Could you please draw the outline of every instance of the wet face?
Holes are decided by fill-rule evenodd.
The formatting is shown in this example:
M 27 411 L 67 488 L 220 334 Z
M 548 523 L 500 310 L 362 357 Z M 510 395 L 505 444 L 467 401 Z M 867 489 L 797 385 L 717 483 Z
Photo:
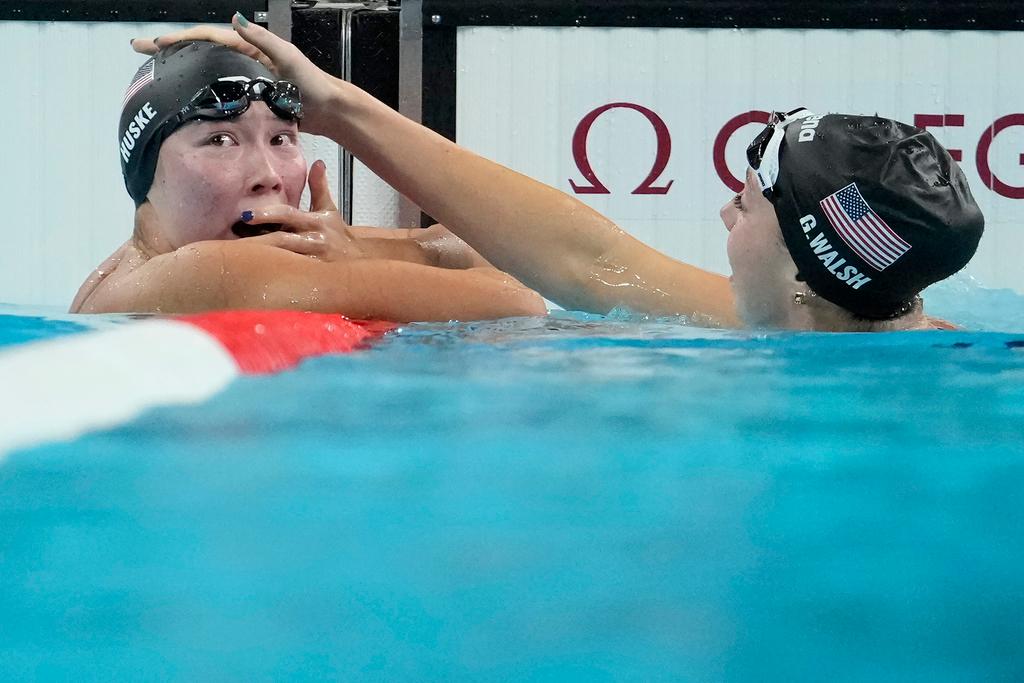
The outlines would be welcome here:
M 784 244 L 774 207 L 762 194 L 753 172 L 748 169 L 743 191 L 721 209 L 720 216 L 729 233 L 727 250 L 732 272 L 731 281 L 736 298 L 738 313 L 747 325 L 753 327 L 784 327 L 792 306 L 793 292 L 808 289 L 796 280 L 796 267 Z
M 162 145 L 148 199 L 157 218 L 161 235 L 171 249 L 201 240 L 238 239 L 231 229 L 243 211 L 281 203 L 297 207 L 305 184 L 306 166 L 298 140 L 297 123 L 278 118 L 263 102 L 254 102 L 242 116 L 221 121 L 194 121 L 174 132 Z

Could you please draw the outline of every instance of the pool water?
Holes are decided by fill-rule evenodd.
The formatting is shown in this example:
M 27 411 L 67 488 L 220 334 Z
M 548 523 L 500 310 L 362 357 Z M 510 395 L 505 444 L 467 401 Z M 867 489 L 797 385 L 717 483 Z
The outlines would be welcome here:
M 0 669 L 4 679 L 151 680 L 452 680 L 1020 680 L 1024 675 L 1024 511 L 1024 334 L 992 331 L 855 335 L 726 333 L 622 316 L 607 318 L 562 313 L 553 317 L 476 324 L 410 325 L 363 353 L 316 359 L 282 375 L 243 378 L 203 405 L 157 409 L 120 428 L 13 453 L 0 466 Z

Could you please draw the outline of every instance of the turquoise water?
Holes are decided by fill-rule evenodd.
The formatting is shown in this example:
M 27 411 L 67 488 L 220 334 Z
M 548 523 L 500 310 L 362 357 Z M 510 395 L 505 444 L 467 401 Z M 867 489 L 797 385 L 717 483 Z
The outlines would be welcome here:
M 79 333 L 91 329 L 91 326 L 70 320 L 55 319 L 41 315 L 20 315 L 16 313 L 0 313 L 0 349 L 71 334 Z
M 0 303 L 0 353 L 19 345 L 100 329 L 123 324 L 129 324 L 135 320 L 150 317 L 145 315 L 99 315 L 87 316 L 66 314 L 62 309 L 51 307 L 27 307 Z
M 411 325 L 365 353 L 318 359 L 282 375 L 242 379 L 203 405 L 157 409 L 121 428 L 15 453 L 0 465 L 0 670 L 3 678 L 102 680 L 469 680 L 1021 680 L 1024 676 L 1024 539 L 1024 335 L 1005 332 L 902 333 L 878 335 L 729 334 L 662 322 L 565 315 L 473 325 Z

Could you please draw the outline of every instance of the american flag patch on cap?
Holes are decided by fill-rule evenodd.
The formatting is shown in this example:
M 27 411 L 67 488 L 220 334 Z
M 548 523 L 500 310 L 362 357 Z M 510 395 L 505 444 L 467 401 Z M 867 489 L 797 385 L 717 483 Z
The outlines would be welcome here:
M 128 101 L 143 88 L 154 80 L 154 74 L 155 60 L 151 58 L 140 67 L 127 90 L 122 103 L 122 109 Z
M 852 183 L 822 200 L 820 204 L 829 222 L 850 248 L 869 265 L 879 271 L 883 271 L 911 249 L 911 245 L 902 239 L 866 202 L 855 183 Z

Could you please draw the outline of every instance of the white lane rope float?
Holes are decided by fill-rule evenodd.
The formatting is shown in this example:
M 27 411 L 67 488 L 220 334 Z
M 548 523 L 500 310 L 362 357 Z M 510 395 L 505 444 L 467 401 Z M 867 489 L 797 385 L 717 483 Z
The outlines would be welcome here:
M 122 424 L 155 406 L 201 402 L 219 392 L 239 375 L 273 373 L 293 367 L 304 359 L 327 354 L 352 352 L 397 328 L 393 323 L 352 321 L 339 315 L 284 311 L 223 311 L 147 320 L 20 345 L 0 352 L 0 462 L 10 451 L 53 441 L 73 439 L 85 433 Z

